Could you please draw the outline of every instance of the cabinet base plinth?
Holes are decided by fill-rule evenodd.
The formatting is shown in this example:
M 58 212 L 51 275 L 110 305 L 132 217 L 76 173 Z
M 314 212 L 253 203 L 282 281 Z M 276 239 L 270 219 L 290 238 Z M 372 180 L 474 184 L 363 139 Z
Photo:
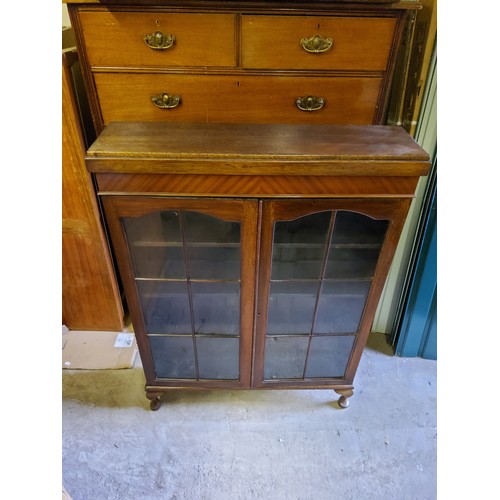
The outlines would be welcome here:
M 329 387 L 332 389 L 338 394 L 340 395 L 338 402 L 339 407 L 344 409 L 348 407 L 350 403 L 348 399 L 353 395 L 353 386 L 342 386 L 337 388 L 335 387 Z M 161 405 L 160 397 L 167 391 L 165 390 L 150 390 L 146 389 L 146 396 L 150 401 L 150 408 L 153 412 L 159 409 Z M 177 390 L 181 387 L 176 387 Z

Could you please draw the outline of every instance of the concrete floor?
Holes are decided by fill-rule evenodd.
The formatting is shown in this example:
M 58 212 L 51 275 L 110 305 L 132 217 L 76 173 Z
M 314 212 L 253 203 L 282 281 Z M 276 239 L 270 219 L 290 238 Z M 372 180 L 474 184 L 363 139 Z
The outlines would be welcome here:
M 144 395 L 144 377 L 141 369 L 92 371 L 63 371 L 62 455 L 63 485 L 74 500 L 253 500 L 326 500 L 341 499 L 427 500 L 436 498 L 436 362 L 417 358 L 394 358 L 383 335 L 371 335 L 354 382 L 355 392 L 348 409 L 340 409 L 337 403 L 338 395 L 329 390 L 279 391 L 176 391 L 164 396 L 159 411 L 152 412 Z

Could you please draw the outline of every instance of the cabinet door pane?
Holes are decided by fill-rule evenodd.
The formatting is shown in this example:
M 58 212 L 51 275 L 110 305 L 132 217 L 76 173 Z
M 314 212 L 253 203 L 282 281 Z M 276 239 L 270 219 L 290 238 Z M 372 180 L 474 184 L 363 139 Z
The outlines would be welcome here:
M 331 212 L 323 212 L 306 216 L 290 221 L 279 221 L 274 224 L 274 232 L 271 279 L 276 280 L 307 279 L 320 279 L 321 265 L 325 254 L 327 234 L 331 216 Z
M 195 333 L 202 334 L 215 334 L 238 335 L 240 330 L 240 287 L 239 283 L 209 282 L 192 282 L 191 285 L 193 300 L 194 325 Z
M 313 323 L 314 311 L 319 285 L 319 281 L 311 282 L 271 282 L 270 289 L 267 330 L 267 335 L 278 334 L 310 334 Z
M 192 330 L 189 299 L 187 286 L 186 282 L 152 281 L 148 280 L 146 281 L 137 281 L 137 287 L 142 308 L 147 333 L 191 334 Z
M 179 219 L 179 213 L 175 211 L 160 211 L 135 218 L 123 218 L 123 224 L 133 265 L 135 276 L 143 278 L 167 278 L 180 279 L 185 278 L 185 265 L 183 255 L 182 240 Z
M 217 338 L 197 337 L 196 341 L 199 371 L 199 377 L 203 379 L 232 380 L 237 380 L 239 377 L 239 338 Z
M 307 378 L 331 378 L 344 376 L 348 361 L 352 348 L 354 340 L 354 336 L 329 336 L 325 337 L 312 337 L 305 376 Z
M 240 224 L 236 222 L 228 222 L 205 214 L 194 212 L 184 212 L 184 226 L 190 279 L 199 279 L 239 280 L 240 276 Z
M 214 246 L 205 245 L 201 247 L 188 244 L 187 249 L 190 279 L 219 280 L 238 280 L 240 276 L 240 252 L 239 245 L 231 248 L 214 244 Z
M 388 220 L 377 220 L 360 213 L 349 211 L 340 210 L 336 212 L 334 231 L 332 237 L 332 245 L 341 244 L 351 244 L 356 243 L 365 245 L 370 244 L 382 245 L 388 226 Z
M 329 255 L 325 276 L 328 279 L 370 279 L 373 277 L 380 252 L 380 247 L 375 248 L 332 248 Z
M 318 305 L 318 310 L 313 333 L 318 334 L 347 333 L 355 333 L 357 332 L 371 283 L 370 281 L 357 281 L 335 282 L 324 281 Z
M 151 351 L 154 362 L 156 375 L 159 378 L 171 378 L 196 379 L 196 373 L 193 341 L 192 337 L 163 336 L 149 336 Z
M 279 379 L 302 378 L 304 370 L 308 346 L 309 339 L 306 335 L 302 337 L 269 337 L 266 339 L 264 364 L 264 379 L 270 380 L 275 379 Z

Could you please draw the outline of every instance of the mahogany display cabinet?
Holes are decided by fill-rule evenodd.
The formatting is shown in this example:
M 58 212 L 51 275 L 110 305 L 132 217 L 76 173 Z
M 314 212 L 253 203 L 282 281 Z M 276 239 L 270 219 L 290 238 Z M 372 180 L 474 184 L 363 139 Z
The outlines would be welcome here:
M 384 126 L 226 124 L 185 124 L 116 122 L 108 125 L 87 153 L 87 168 L 94 173 L 128 302 L 146 378 L 146 393 L 153 409 L 159 408 L 161 393 L 176 388 L 251 388 L 266 389 L 331 388 L 340 394 L 339 405 L 345 408 L 353 391 L 354 376 L 373 321 L 375 311 L 418 179 L 428 171 L 429 157 L 401 127 Z

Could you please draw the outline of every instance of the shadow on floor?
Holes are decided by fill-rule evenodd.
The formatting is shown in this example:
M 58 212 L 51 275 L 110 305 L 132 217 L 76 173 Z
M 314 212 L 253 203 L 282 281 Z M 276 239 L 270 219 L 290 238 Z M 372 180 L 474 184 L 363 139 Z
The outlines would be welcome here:
M 146 399 L 144 390 L 145 378 L 142 369 L 136 368 L 132 369 L 112 370 L 81 370 L 63 371 L 62 380 L 62 400 L 74 400 L 86 404 L 102 407 L 130 407 L 149 408 L 149 403 Z
M 106 408 L 129 408 L 133 407 L 151 410 L 145 394 L 145 378 L 141 368 L 117 370 L 85 370 L 63 371 L 62 384 L 62 398 L 66 401 L 72 400 L 87 405 Z M 263 407 L 279 409 L 282 404 L 304 406 L 306 400 L 310 401 L 310 396 L 306 395 L 304 390 L 206 390 L 173 389 L 160 396 L 161 403 L 170 406 L 192 404 L 217 405 L 221 404 L 233 407 L 247 406 L 256 409 Z M 325 392 L 325 398 L 320 398 L 319 404 L 329 406 L 334 409 L 341 409 L 337 401 L 340 396 L 331 389 L 320 389 Z
M 388 335 L 380 333 L 373 333 L 369 335 L 367 342 L 366 348 L 392 357 L 395 356 L 393 347 L 388 343 Z
M 145 385 L 145 378 L 141 366 L 132 369 L 112 370 L 63 370 L 62 381 L 62 398 L 100 407 L 135 407 L 149 410 L 149 402 L 146 398 L 144 389 Z M 255 391 L 241 390 L 172 390 L 161 396 L 161 402 L 170 404 L 209 403 L 217 404 L 222 403 L 249 404 L 253 406 L 268 405 L 273 403 L 278 405 L 284 395 L 284 391 L 270 390 Z M 370 334 L 366 348 L 388 356 L 393 357 L 394 353 L 384 334 Z M 332 389 L 322 389 L 329 392 L 327 404 L 336 409 L 340 409 L 337 401 L 339 397 Z M 305 397 L 300 390 L 288 390 L 286 398 L 289 400 L 291 393 L 295 393 L 297 398 L 301 400 Z

